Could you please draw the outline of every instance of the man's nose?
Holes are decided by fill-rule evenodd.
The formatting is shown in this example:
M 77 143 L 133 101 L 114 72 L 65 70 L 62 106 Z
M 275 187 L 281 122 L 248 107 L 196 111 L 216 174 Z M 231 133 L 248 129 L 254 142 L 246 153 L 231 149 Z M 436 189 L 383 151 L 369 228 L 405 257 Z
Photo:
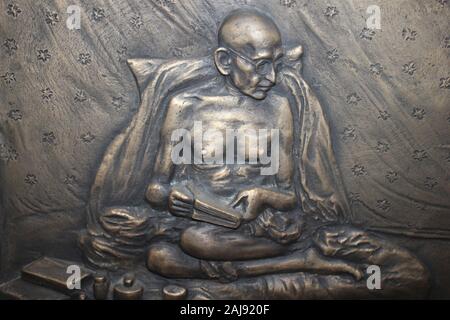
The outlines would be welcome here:
M 273 64 L 272 64 L 269 71 L 265 76 L 266 79 L 271 82 L 274 83 L 276 82 L 276 74 L 275 69 Z

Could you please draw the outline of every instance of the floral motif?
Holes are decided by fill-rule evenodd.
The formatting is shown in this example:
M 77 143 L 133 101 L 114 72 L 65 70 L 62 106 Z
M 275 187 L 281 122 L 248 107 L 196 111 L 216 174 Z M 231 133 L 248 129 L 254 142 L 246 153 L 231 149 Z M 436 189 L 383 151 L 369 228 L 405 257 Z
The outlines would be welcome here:
M 18 156 L 18 154 L 16 150 L 11 146 L 9 146 L 5 144 L 0 144 L 0 160 L 1 160 L 5 162 L 13 161 L 17 160 Z
M 379 75 L 381 74 L 384 68 L 383 67 L 380 63 L 374 63 L 376 64 L 371 64 L 369 68 L 369 70 L 372 74 Z
M 425 119 L 424 118 L 424 117 L 426 113 L 426 111 L 424 109 L 415 107 L 413 110 L 411 115 L 415 118 L 419 120 Z
M 6 72 L 6 74 L 2 76 L 1 76 L 6 84 L 10 84 L 14 82 L 16 82 L 15 74 L 11 72 Z
M 83 102 L 87 100 L 87 98 L 86 94 L 84 90 L 77 90 L 77 91 L 74 97 L 74 101 L 79 103 Z
M 76 183 L 77 182 L 77 178 L 73 175 L 66 175 L 65 179 L 64 180 L 64 184 L 68 185 L 72 185 Z
M 353 166 L 351 170 L 354 175 L 357 176 L 362 176 L 367 174 L 367 173 L 364 166 L 357 164 Z
M 83 65 L 87 65 L 91 63 L 92 59 L 91 61 L 91 55 L 88 53 L 80 53 L 78 58 L 78 62 L 79 62 Z
M 323 14 L 327 17 L 331 18 L 338 14 L 339 14 L 339 12 L 335 6 L 329 6 L 324 10 Z
M 389 144 L 381 141 L 378 141 L 377 144 L 376 148 L 377 152 L 381 153 L 385 153 L 390 150 L 390 148 Z
M 95 22 L 99 22 L 100 21 L 104 18 L 105 18 L 105 10 L 102 8 L 93 8 L 91 15 L 91 17 Z
M 375 31 L 366 27 L 364 27 L 360 33 L 360 37 L 361 39 L 372 40 L 372 39 L 375 35 Z
M 43 134 L 42 138 L 42 142 L 48 144 L 55 144 L 56 140 L 55 134 L 52 132 L 47 132 Z
M 280 0 L 280 4 L 283 6 L 290 8 L 292 8 L 296 6 L 297 5 L 296 0 Z
M 388 171 L 386 175 L 385 176 L 389 183 L 393 183 L 398 180 L 398 173 L 394 171 Z
M 133 29 L 138 30 L 142 27 L 143 24 L 142 17 L 138 15 L 131 17 L 129 22 Z
M 344 141 L 351 140 L 349 139 L 354 140 L 356 139 L 356 135 L 355 133 L 356 129 L 352 127 L 345 127 L 343 132 L 342 134 L 342 138 Z
M 424 160 L 424 159 L 428 158 L 428 153 L 424 150 L 414 150 L 413 155 L 413 159 L 420 161 Z
M 47 10 L 45 14 L 45 22 L 49 25 L 53 26 L 57 24 L 59 21 L 59 17 L 57 12 L 53 11 Z
M 13 17 L 13 18 L 17 18 L 22 11 L 16 4 L 8 4 L 7 7 L 7 14 Z
M 120 97 L 113 97 L 112 99 L 112 103 L 114 107 L 118 110 L 122 108 L 124 104 L 125 101 L 123 97 L 119 96 Z
M 90 143 L 94 140 L 95 140 L 96 137 L 90 132 L 88 132 L 84 134 L 80 137 L 83 142 L 86 143 Z
M 347 100 L 347 104 L 352 105 L 357 105 L 360 100 L 361 102 L 361 98 L 355 93 L 353 93 L 349 94 L 346 98 Z
M 334 63 L 340 56 L 338 52 L 337 48 L 335 48 L 331 50 L 326 52 L 327 58 L 331 63 Z
M 424 185 L 427 189 L 431 190 L 439 183 L 435 180 L 437 179 L 433 177 L 426 177 L 425 182 L 424 180 Z
M 37 55 L 37 59 L 43 61 L 41 62 L 46 62 L 51 58 L 51 54 L 50 54 L 48 49 L 39 49 Z
M 391 116 L 388 111 L 384 110 L 380 110 L 382 111 L 379 111 L 379 115 L 378 118 L 384 120 L 386 120 L 390 118 Z
M 416 66 L 414 62 L 412 62 L 412 61 L 408 63 L 403 65 L 402 70 L 405 74 L 406 73 L 410 75 L 412 75 L 414 74 L 416 70 Z
M 407 27 L 402 30 L 402 36 L 405 41 L 409 41 L 407 40 L 413 41 L 415 40 L 417 35 L 417 31 L 413 30 L 408 27 Z
M 386 199 L 376 200 L 376 207 L 383 211 L 388 211 L 391 207 L 391 203 Z
M 15 110 L 10 110 L 8 113 L 8 117 L 13 120 L 16 121 L 18 121 L 22 119 L 23 117 L 22 113 L 17 109 L 13 109 Z
M 449 89 L 450 87 L 450 77 L 445 77 L 447 78 L 440 78 L 440 83 L 439 87 L 442 88 Z
M 444 47 L 442 48 L 450 48 L 450 36 L 448 36 L 444 38 L 442 46 Z
M 14 55 L 17 50 L 18 49 L 16 40 L 11 38 L 7 38 L 3 44 L 3 45 L 6 49 L 7 54 L 10 56 Z
M 37 177 L 33 174 L 27 174 L 24 180 L 26 184 L 30 185 L 34 185 L 37 184 L 38 180 L 37 182 Z
M 41 96 L 43 100 L 47 102 L 50 101 L 53 96 L 54 92 L 53 94 L 53 91 L 49 88 L 48 87 L 41 90 Z

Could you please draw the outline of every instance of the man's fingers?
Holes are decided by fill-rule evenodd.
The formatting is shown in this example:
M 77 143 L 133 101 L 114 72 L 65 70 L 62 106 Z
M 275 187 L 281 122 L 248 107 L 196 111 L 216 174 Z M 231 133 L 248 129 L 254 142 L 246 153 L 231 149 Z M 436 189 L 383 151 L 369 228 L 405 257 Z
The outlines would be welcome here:
M 190 196 L 177 190 L 173 192 L 172 195 L 174 199 L 179 200 L 186 203 L 193 204 L 193 197 Z
M 181 207 L 187 209 L 191 209 L 193 207 L 192 204 L 187 203 L 182 201 L 177 200 L 173 200 L 172 202 L 174 207 L 175 206 Z
M 191 213 L 191 210 L 183 208 L 177 207 L 173 207 L 174 210 L 178 212 L 187 213 Z
M 177 214 L 188 215 L 192 214 L 192 210 L 187 209 L 182 207 L 175 206 L 171 206 L 171 212 Z
M 300 229 L 296 227 L 294 228 L 289 228 L 288 230 L 284 231 L 279 230 L 271 226 L 268 230 L 269 235 L 274 239 L 282 243 L 287 243 L 298 238 L 300 235 Z
M 282 233 L 279 231 L 273 228 L 269 228 L 269 230 L 268 231 L 271 236 L 275 239 L 281 239 L 282 237 Z
M 301 233 L 299 228 L 295 228 L 297 229 L 291 231 L 291 232 L 286 233 L 285 240 L 289 241 L 297 239 L 300 235 Z
M 243 194 L 238 194 L 235 199 L 231 202 L 231 206 L 234 208 L 238 206 L 245 200 L 247 200 L 248 196 L 249 195 Z

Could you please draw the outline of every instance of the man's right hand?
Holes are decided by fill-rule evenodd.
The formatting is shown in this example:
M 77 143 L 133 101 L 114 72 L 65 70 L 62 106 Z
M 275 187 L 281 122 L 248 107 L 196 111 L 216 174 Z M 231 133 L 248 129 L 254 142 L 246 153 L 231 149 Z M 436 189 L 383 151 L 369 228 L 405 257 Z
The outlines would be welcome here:
M 174 215 L 188 218 L 192 217 L 194 205 L 194 196 L 192 192 L 186 187 L 182 186 L 173 187 L 169 194 L 168 205 L 169 203 L 169 211 Z
M 273 212 L 270 210 L 265 210 L 262 214 L 258 216 L 255 226 L 259 226 L 268 237 L 273 240 L 281 244 L 285 244 L 290 243 L 296 240 L 301 236 L 303 229 L 303 221 L 300 216 L 299 212 Z

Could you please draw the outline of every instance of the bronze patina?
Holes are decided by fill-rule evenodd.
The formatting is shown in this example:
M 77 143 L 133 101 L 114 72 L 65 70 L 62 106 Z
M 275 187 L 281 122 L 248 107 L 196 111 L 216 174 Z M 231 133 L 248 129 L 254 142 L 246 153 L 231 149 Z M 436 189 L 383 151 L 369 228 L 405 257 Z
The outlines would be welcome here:
M 359 193 L 347 192 L 335 151 L 335 133 L 320 97 L 315 92 L 322 85 L 304 75 L 305 55 L 311 54 L 305 44 L 288 41 L 277 20 L 268 13 L 246 4 L 230 10 L 217 21 L 217 28 L 212 31 L 216 40 L 208 55 L 162 56 L 151 53 L 126 55 L 127 47 L 119 52 L 121 62 L 134 78 L 136 109 L 110 137 L 95 164 L 83 209 L 83 227 L 76 232 L 79 259 L 75 263 L 41 250 L 42 257 L 20 268 L 20 272 L 0 286 L 0 295 L 10 299 L 168 299 L 272 299 L 423 298 L 428 296 L 432 280 L 428 265 L 411 250 L 395 241 L 384 231 L 403 236 L 415 233 L 421 226 L 400 226 L 368 228 L 357 222 Z M 383 213 L 373 210 L 380 221 L 385 221 L 391 202 L 381 198 L 376 205 Z M 439 232 L 431 228 L 417 231 L 423 237 L 446 239 L 444 227 Z M 0 131 L 2 155 L 12 162 L 14 154 Z M 67 272 L 70 268 L 81 273 L 80 286 L 72 288 Z M 107 16 L 103 9 L 95 8 L 89 20 L 100 24 Z M 46 132 L 41 139 L 47 148 L 59 142 L 53 132 Z M 362 98 L 354 92 L 345 97 L 345 104 L 354 108 Z M 356 139 L 355 128 L 346 127 L 341 135 L 346 142 Z M 350 170 L 355 177 L 367 175 L 366 167 L 356 163 Z M 342 58 L 336 49 L 325 52 L 330 65 Z M 15 39 L 8 39 L 4 45 L 11 57 L 18 48 Z M 375 146 L 377 154 L 387 154 L 391 145 L 382 141 Z M 427 151 L 415 149 L 412 156 L 416 162 L 427 159 Z M 403 66 L 403 74 L 412 76 L 417 70 L 412 61 Z M 93 62 L 90 55 L 82 52 L 77 60 L 85 67 Z M 336 7 L 328 6 L 323 14 L 329 20 L 339 14 Z M 49 87 L 41 92 L 46 103 L 51 103 L 55 93 Z M 360 35 L 362 40 L 370 40 L 376 35 L 372 29 L 364 28 Z M 384 68 L 379 63 L 370 65 L 371 75 L 380 76 Z M 39 182 L 35 175 L 28 173 L 24 181 L 30 188 Z M 40 50 L 37 58 L 43 64 L 52 58 L 48 51 Z M 427 177 L 424 188 L 431 192 L 437 184 L 434 177 Z M 143 23 L 140 17 L 133 17 L 129 27 L 138 31 Z M 127 101 L 122 96 L 113 98 L 112 104 L 119 110 Z M 84 144 L 92 143 L 96 137 L 89 132 L 78 139 Z M 49 12 L 46 22 L 50 26 L 57 25 L 59 16 Z M 397 172 L 389 171 L 385 177 L 391 185 L 399 179 Z M 402 34 L 407 41 L 414 41 L 417 34 L 406 28 Z M 78 90 L 73 104 L 86 102 L 86 93 Z M 19 7 L 10 6 L 8 15 L 15 19 L 22 13 Z M 77 177 L 69 174 L 63 182 L 68 186 L 76 185 Z M 415 107 L 412 117 L 421 121 L 426 114 Z M 11 110 L 8 117 L 22 120 L 20 110 Z M 12 73 L 3 76 L 8 85 L 17 80 Z M 392 115 L 380 111 L 380 121 L 387 121 Z M 357 69 L 346 59 L 352 73 Z M 40 206 L 22 201 L 32 209 Z M 447 80 L 443 77 L 441 85 L 447 88 Z M 400 198 L 404 196 L 398 191 L 391 193 Z M 172 3 L 163 6 L 168 13 Z M 279 4 L 289 8 L 287 1 Z
M 349 224 L 351 214 L 335 163 L 328 125 L 319 102 L 300 74 L 302 47 L 283 48 L 282 36 L 274 21 L 258 11 L 241 9 L 232 12 L 224 19 L 218 31 L 218 46 L 212 57 L 186 60 L 178 59 L 133 59 L 128 62 L 137 80 L 141 95 L 140 108 L 127 129 L 112 142 L 99 169 L 92 191 L 88 214 L 89 222 L 87 232 L 81 239 L 84 252 L 89 262 L 101 268 L 118 268 L 131 262 L 138 263 L 143 256 L 149 271 L 170 279 L 185 279 L 185 283 L 202 281 L 202 290 L 190 289 L 191 298 L 203 295 L 214 298 L 300 298 L 304 295 L 331 298 L 372 296 L 374 292 L 366 289 L 365 268 L 370 265 L 378 265 L 389 272 L 389 279 L 384 279 L 383 295 L 420 295 L 426 292 L 428 279 L 426 268 L 409 252 Z M 249 129 L 255 131 L 279 129 L 279 150 L 257 150 L 256 162 L 249 163 L 251 151 L 262 144 L 240 143 L 230 151 L 223 138 L 217 146 L 217 137 L 225 134 L 226 128 L 242 134 Z M 197 150 L 194 139 L 189 139 L 192 146 L 183 150 L 186 161 L 174 165 L 173 150 L 180 141 L 173 139 L 173 131 L 183 128 L 194 137 L 196 121 L 201 123 L 200 138 L 210 129 L 218 135 L 203 142 L 201 151 Z M 263 175 L 259 154 L 278 153 L 279 167 L 275 174 Z M 204 161 L 205 156 L 220 152 L 222 157 L 231 161 Z M 245 154 L 244 161 L 236 161 L 238 153 Z M 226 152 L 235 150 L 231 158 Z

